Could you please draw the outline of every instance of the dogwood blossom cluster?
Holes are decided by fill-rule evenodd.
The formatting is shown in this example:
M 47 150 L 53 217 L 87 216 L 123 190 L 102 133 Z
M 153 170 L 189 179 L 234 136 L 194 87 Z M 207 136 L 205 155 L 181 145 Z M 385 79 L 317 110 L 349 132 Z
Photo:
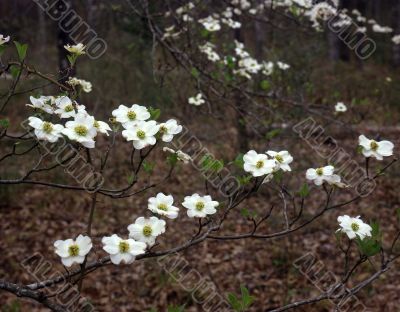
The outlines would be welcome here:
M 170 142 L 174 136 L 182 131 L 182 126 L 178 124 L 176 120 L 172 119 L 162 123 L 158 123 L 154 120 L 149 120 L 151 115 L 147 108 L 138 104 L 134 104 L 130 107 L 121 104 L 117 109 L 113 110 L 112 114 L 115 118 L 115 120 L 121 124 L 124 129 L 122 132 L 122 136 L 128 141 L 132 141 L 134 148 L 139 150 L 151 145 L 156 144 L 156 135 L 158 134 L 163 142 Z
M 111 129 L 107 123 L 101 121 L 97 121 L 94 117 L 88 114 L 84 105 L 78 105 L 77 101 L 72 101 L 68 96 L 62 95 L 57 97 L 51 96 L 41 96 L 38 98 L 30 97 L 31 104 L 26 104 L 36 109 L 41 113 L 41 117 L 28 117 L 29 124 L 34 130 L 35 136 L 40 140 L 44 140 L 53 143 L 58 141 L 63 135 L 87 148 L 95 148 L 95 138 L 98 133 L 107 134 Z M 65 124 L 49 122 L 51 118 L 55 119 L 51 115 L 58 117 L 60 120 L 71 119 L 65 122 Z
M 205 99 L 204 101 L 202 93 L 198 93 L 196 96 L 192 97 L 191 96 L 188 100 L 188 103 L 196 106 L 199 106 L 205 103 Z
M 267 151 L 266 154 L 258 154 L 255 150 L 251 150 L 243 156 L 244 166 L 244 171 L 251 173 L 253 177 L 259 177 L 271 174 L 279 170 L 286 171 L 291 171 L 289 164 L 293 161 L 293 157 L 286 151 L 274 152 L 276 151 Z
M 110 236 L 104 236 L 101 241 L 103 250 L 109 254 L 111 262 L 116 265 L 123 264 L 131 264 L 135 260 L 137 256 L 144 254 L 148 248 L 152 247 L 156 242 L 157 237 L 166 232 L 166 221 L 160 218 L 165 217 L 171 219 L 177 219 L 180 209 L 174 206 L 174 200 L 172 195 L 166 195 L 159 192 L 156 196 L 148 199 L 148 210 L 154 214 L 148 218 L 141 216 L 137 218 L 134 223 L 127 225 L 128 238 L 124 238 L 115 233 Z M 56 254 L 61 257 L 62 264 L 69 267 L 76 263 L 82 264 L 92 248 L 92 244 L 91 237 L 80 235 L 75 239 L 57 240 L 54 244 Z M 202 218 L 215 214 L 217 212 L 216 207 L 220 204 L 212 199 L 210 195 L 202 196 L 196 193 L 185 197 L 182 206 L 187 209 L 187 215 L 191 218 L 197 217 Z
M 216 62 L 220 60 L 221 59 L 217 52 L 215 50 L 215 45 L 209 42 L 207 42 L 203 45 L 200 45 L 198 49 L 208 57 L 206 58 L 212 62 Z
M 88 93 L 92 91 L 92 84 L 89 82 L 85 80 L 76 78 L 77 77 L 70 77 L 68 81 L 66 83 L 73 87 L 80 86 L 84 92 Z

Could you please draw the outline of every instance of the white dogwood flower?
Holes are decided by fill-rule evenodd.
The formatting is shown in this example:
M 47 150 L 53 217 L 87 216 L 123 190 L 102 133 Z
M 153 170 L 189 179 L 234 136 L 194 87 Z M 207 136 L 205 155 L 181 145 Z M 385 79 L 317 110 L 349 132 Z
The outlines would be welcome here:
M 64 266 L 68 267 L 73 266 L 71 265 L 75 263 L 82 264 L 84 261 L 86 256 L 90 251 L 92 247 L 92 243 L 91 238 L 87 236 L 79 235 L 75 240 L 71 239 L 63 240 L 58 240 L 54 242 L 55 251 L 57 255 L 61 257 L 61 260 Z
M 312 168 L 308 169 L 306 173 L 306 178 L 309 180 L 313 181 L 315 185 L 321 185 L 325 182 L 331 181 L 333 174 L 334 170 L 334 166 L 324 166 L 326 167 L 321 167 L 316 169 Z
M 122 136 L 128 141 L 133 141 L 133 146 L 139 150 L 144 148 L 150 145 L 154 145 L 156 142 L 155 136 L 159 130 L 160 126 L 153 120 L 148 121 L 139 121 L 136 123 L 128 126 L 128 128 L 122 131 Z
M 102 121 L 99 121 L 95 120 L 93 124 L 93 125 L 96 129 L 98 133 L 99 132 L 108 136 L 108 131 L 112 131 L 112 130 L 108 124 Z
M 86 54 L 85 53 L 84 49 L 85 51 L 86 46 L 81 43 L 79 43 L 75 45 L 70 45 L 68 44 L 63 47 L 69 52 L 73 54 L 80 55 Z
M 4 37 L 1 33 L 0 35 L 0 46 L 8 42 L 9 42 L 10 38 L 10 36 Z
M 290 65 L 287 64 L 279 61 L 275 64 L 277 64 L 278 68 L 282 70 L 286 70 L 290 68 Z
M 65 128 L 62 133 L 67 136 L 71 140 L 76 141 L 82 145 L 87 148 L 95 148 L 95 143 L 94 138 L 98 132 L 94 126 L 95 119 L 93 117 L 81 112 L 80 112 L 75 115 L 75 119 L 73 121 L 69 121 L 65 124 Z
M 202 98 L 202 94 L 200 93 L 198 93 L 195 97 L 191 97 L 188 99 L 188 103 L 196 106 L 199 106 L 205 103 L 205 100 Z
M 61 118 L 67 118 L 74 117 L 76 113 L 73 104 L 71 100 L 68 96 L 60 96 L 55 99 L 55 103 L 57 108 L 54 112 Z
M 69 77 L 69 79 L 66 83 L 70 85 L 75 87 L 76 86 L 80 86 L 84 92 L 88 93 L 92 91 L 92 84 L 88 81 L 81 79 L 79 79 L 75 77 Z
M 105 237 L 102 238 L 103 248 L 109 255 L 110 253 L 110 259 L 113 264 L 119 265 L 121 262 L 127 264 L 131 264 L 135 259 L 135 257 L 141 254 L 144 254 L 146 249 L 146 244 L 142 242 L 138 242 L 130 238 L 125 240 L 115 234 L 111 236 Z
M 53 114 L 54 112 L 55 98 L 52 96 L 41 96 L 38 98 L 36 98 L 32 96 L 30 96 L 30 100 L 31 104 L 25 104 L 28 106 L 38 109 L 42 110 L 49 114 Z
M 166 195 L 160 192 L 155 196 L 157 197 L 152 197 L 148 199 L 148 209 L 152 212 L 159 215 L 169 217 L 167 218 L 173 219 L 177 218 L 179 210 L 180 209 L 174 206 L 173 205 L 174 200 L 172 195 Z
M 160 124 L 159 132 L 162 136 L 161 137 L 162 141 L 167 142 L 171 142 L 173 138 L 173 136 L 181 132 L 182 130 L 182 126 L 180 125 L 178 125 L 177 121 L 173 119 L 171 119 L 163 123 Z
M 113 110 L 112 114 L 116 119 L 116 121 L 121 123 L 125 129 L 131 125 L 133 125 L 140 121 L 144 121 L 150 118 L 150 114 L 146 107 L 135 104 L 133 104 L 130 108 L 126 106 L 121 104 L 118 108 L 118 109 Z
M 275 170 L 281 169 L 284 171 L 291 171 L 291 169 L 289 165 L 293 160 L 293 158 L 289 153 L 288 151 L 282 151 L 278 152 L 272 151 L 267 151 L 266 154 L 274 159 L 276 165 Z
M 165 232 L 166 226 L 166 222 L 153 216 L 149 218 L 140 217 L 136 219 L 135 223 L 128 225 L 129 237 L 134 239 L 140 242 L 146 243 L 150 247 L 155 244 L 156 237 L 160 235 Z
M 347 110 L 347 109 L 346 105 L 342 102 L 338 102 L 335 106 L 335 111 L 338 112 L 346 112 Z
M 184 203 L 183 201 L 182 205 L 189 210 L 187 210 L 187 215 L 190 217 L 198 217 L 202 218 L 216 213 L 216 207 L 220 204 L 216 201 L 213 201 L 211 197 L 208 195 L 204 196 L 200 196 L 200 195 L 196 193 L 190 196 L 186 196 L 184 199 Z
M 383 160 L 383 157 L 393 156 L 393 151 L 394 145 L 392 142 L 384 140 L 385 141 L 379 141 L 371 140 L 365 137 L 364 135 L 360 135 L 359 138 L 359 144 L 362 148 L 362 152 L 365 157 L 374 157 L 378 160 Z
M 360 218 L 360 215 L 355 218 L 345 215 L 343 216 L 339 216 L 338 219 L 337 219 L 341 228 L 337 230 L 344 233 L 348 236 L 349 239 L 353 239 L 357 237 L 357 236 L 362 240 L 366 237 L 371 236 L 371 232 L 372 230 L 371 226 L 363 222 Z
M 198 22 L 202 24 L 206 30 L 212 32 L 219 31 L 221 28 L 219 20 L 216 19 L 211 16 L 208 16 L 208 17 L 198 20 Z
M 392 37 L 392 42 L 396 45 L 400 45 L 400 34 L 398 34 Z
M 48 141 L 52 143 L 56 142 L 61 136 L 62 138 L 62 132 L 64 128 L 62 125 L 58 124 L 53 124 L 49 122 L 45 121 L 42 120 L 36 117 L 30 117 L 28 119 L 29 121 L 29 125 L 33 128 L 35 129 L 34 132 L 36 136 L 39 140 L 43 140 Z
M 257 177 L 269 174 L 273 172 L 276 166 L 276 163 L 274 159 L 268 159 L 268 156 L 264 154 L 259 154 L 253 150 L 248 151 L 243 157 L 244 163 L 244 169 L 246 172 L 250 172 L 254 177 Z

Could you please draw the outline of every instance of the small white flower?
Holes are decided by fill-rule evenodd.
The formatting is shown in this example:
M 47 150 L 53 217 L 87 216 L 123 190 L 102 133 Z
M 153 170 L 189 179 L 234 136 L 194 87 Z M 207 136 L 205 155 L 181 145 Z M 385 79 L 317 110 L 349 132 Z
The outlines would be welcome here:
M 290 65 L 287 64 L 279 61 L 275 64 L 277 64 L 278 68 L 282 70 L 286 70 L 290 68 Z
M 128 225 L 129 237 L 134 239 L 140 242 L 146 243 L 150 247 L 155 244 L 156 237 L 165 232 L 166 225 L 165 221 L 153 216 L 148 219 L 143 217 L 137 218 L 134 224 Z
M 167 142 L 171 142 L 173 138 L 173 136 L 181 132 L 182 130 L 182 126 L 180 125 L 178 125 L 177 121 L 173 119 L 171 119 L 164 123 L 161 123 L 160 126 L 159 131 L 162 136 L 161 137 L 162 141 Z
M 56 97 L 55 103 L 57 107 L 55 111 L 55 113 L 59 115 L 60 118 L 67 118 L 74 117 L 76 113 L 73 104 L 71 100 L 68 96 L 61 96 L 57 98 Z
M 25 104 L 28 106 L 45 111 L 47 113 L 52 114 L 54 113 L 54 109 L 55 99 L 53 96 L 41 96 L 38 98 L 36 98 L 32 96 L 30 96 L 30 98 L 31 104 Z
M 325 182 L 332 181 L 333 177 L 334 167 L 332 166 L 324 166 L 326 167 L 316 168 L 318 169 L 311 168 L 307 170 L 306 174 L 306 178 L 314 182 L 314 184 L 319 186 L 323 184 Z
M 201 19 L 199 21 L 206 29 L 207 30 L 211 32 L 219 31 L 221 28 L 220 24 L 218 20 L 213 18 L 212 16 L 208 16 L 207 18 Z
M 8 42 L 9 42 L 10 38 L 10 36 L 4 37 L 1 33 L 0 35 L 0 46 Z
M 338 102 L 335 106 L 335 111 L 338 112 L 346 112 L 347 110 L 347 109 L 346 105 L 342 102 Z
M 196 193 L 190 196 L 186 196 L 184 199 L 184 203 L 183 201 L 182 205 L 189 210 L 187 210 L 187 215 L 190 217 L 198 217 L 202 218 L 216 213 L 216 207 L 220 204 L 216 201 L 213 201 L 211 197 L 208 195 L 204 196 L 200 196 L 200 195 Z
M 264 154 L 259 154 L 253 150 L 251 150 L 245 154 L 243 158 L 244 162 L 244 169 L 246 172 L 250 172 L 254 177 L 257 177 L 269 174 L 273 172 L 276 166 L 276 163 L 274 159 L 268 159 L 268 156 Z
M 77 77 L 70 77 L 66 84 L 68 84 L 72 86 L 80 86 L 84 92 L 88 93 L 92 91 L 92 84 L 89 82 L 85 80 L 76 78 Z
M 202 97 L 202 95 L 203 94 L 199 93 L 194 97 L 190 97 L 188 100 L 188 103 L 194 105 L 199 106 L 205 103 L 205 101 Z
M 140 121 L 144 121 L 150 118 L 150 114 L 146 107 L 135 104 L 134 104 L 129 108 L 124 105 L 120 105 L 117 110 L 116 108 L 112 113 L 112 114 L 116 119 L 116 121 L 121 123 L 122 124 L 124 128 L 126 128 L 131 125 L 133 125 Z
M 393 32 L 393 29 L 389 27 L 385 26 L 381 26 L 378 24 L 374 24 L 372 28 L 373 31 L 377 33 L 389 33 Z
M 371 226 L 363 222 L 360 218 L 360 216 L 353 218 L 347 215 L 343 215 L 345 216 L 339 216 L 338 219 L 337 219 L 341 228 L 337 230 L 344 233 L 348 236 L 349 239 L 353 239 L 357 237 L 358 236 L 362 241 L 366 236 L 372 237 L 371 233 L 372 229 Z
M 199 50 L 203 53 L 207 55 L 208 60 L 215 62 L 220 60 L 220 56 L 215 52 L 215 45 L 209 42 L 207 42 L 203 45 L 199 45 Z
M 63 240 L 58 240 L 54 242 L 55 251 L 57 255 L 61 257 L 61 260 L 64 266 L 69 267 L 75 263 L 81 264 L 84 262 L 86 255 L 91 251 L 92 245 L 91 238 L 87 236 L 79 235 L 75 240 L 71 239 Z
M 393 156 L 393 151 L 394 145 L 392 142 L 388 141 L 379 141 L 371 140 L 367 138 L 363 135 L 359 135 L 359 144 L 362 148 L 362 152 L 365 157 L 374 157 L 378 160 L 383 160 L 383 157 Z
M 108 131 L 112 131 L 112 130 L 108 124 L 102 121 L 99 121 L 95 120 L 93 125 L 96 129 L 98 133 L 99 132 L 108 136 L 109 136 Z
M 274 67 L 274 63 L 272 62 L 263 62 L 262 67 L 263 65 L 263 68 L 262 73 L 267 76 L 269 76 L 273 73 Z
M 52 143 L 56 142 L 61 136 L 62 138 L 62 132 L 64 128 L 62 125 L 58 124 L 53 124 L 49 122 L 43 121 L 40 119 L 36 117 L 29 117 L 29 125 L 35 129 L 34 132 L 36 136 L 39 140 L 43 140 L 48 141 Z
M 95 119 L 93 117 L 81 112 L 80 112 L 75 115 L 75 120 L 67 122 L 63 131 L 63 134 L 67 136 L 70 140 L 77 141 L 85 147 L 90 148 L 95 148 L 95 143 L 94 138 L 98 132 L 94 126 Z
M 274 159 L 276 165 L 275 170 L 281 169 L 284 171 L 291 171 L 291 169 L 289 165 L 293 160 L 293 158 L 289 153 L 288 151 L 282 151 L 278 152 L 272 151 L 267 151 L 266 154 Z
M 246 57 L 248 58 L 242 59 L 238 62 L 239 67 L 245 69 L 248 73 L 255 74 L 259 72 L 262 68 L 262 65 L 258 63 L 256 59 L 250 57 Z
M 173 205 L 174 200 L 172 195 L 166 195 L 162 193 L 157 193 L 156 197 L 152 197 L 148 199 L 148 209 L 152 212 L 159 215 L 169 217 L 167 218 L 173 219 L 177 218 L 179 210 L 180 209 L 174 206 Z
M 400 43 L 400 34 L 396 35 L 392 37 L 392 42 L 397 45 L 399 45 Z
M 156 142 L 155 136 L 159 130 L 160 126 L 153 120 L 148 121 L 139 121 L 136 123 L 128 126 L 128 128 L 122 131 L 122 136 L 128 141 L 133 141 L 133 146 L 139 150 L 144 148 L 150 145 L 154 145 Z
M 85 53 L 84 49 L 85 51 L 86 46 L 81 43 L 79 43 L 75 45 L 69 45 L 69 44 L 64 46 L 64 48 L 68 51 L 73 54 L 80 55 L 86 54 Z
M 103 248 L 110 255 L 110 259 L 113 264 L 119 265 L 121 262 L 126 264 L 130 264 L 134 261 L 136 256 L 140 255 L 145 253 L 146 244 L 142 242 L 138 242 L 130 238 L 125 240 L 121 238 L 118 235 L 114 234 L 111 236 L 102 238 Z
M 346 184 L 342 183 L 341 181 L 341 177 L 339 175 L 335 174 L 333 174 L 333 175 L 325 180 L 328 184 L 333 185 L 340 188 L 344 188 L 347 187 Z

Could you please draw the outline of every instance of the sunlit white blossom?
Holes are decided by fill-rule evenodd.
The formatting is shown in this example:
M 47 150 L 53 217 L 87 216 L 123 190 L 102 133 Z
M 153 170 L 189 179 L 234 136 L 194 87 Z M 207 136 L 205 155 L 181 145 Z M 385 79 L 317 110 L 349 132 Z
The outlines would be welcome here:
M 90 251 L 92 247 L 92 243 L 91 238 L 87 236 L 79 235 L 75 240 L 71 239 L 63 240 L 58 240 L 54 242 L 55 251 L 57 255 L 61 257 L 61 260 L 64 266 L 69 267 L 75 263 L 82 264 L 84 261 L 86 256 Z
M 177 159 L 185 164 L 186 164 L 192 161 L 193 160 L 190 155 L 189 155 L 185 153 L 180 150 L 175 151 L 175 150 L 168 147 L 163 147 L 163 151 L 166 152 L 167 152 L 178 155 L 177 156 Z
M 326 167 L 321 167 L 316 169 L 312 168 L 308 169 L 306 173 L 306 178 L 309 180 L 313 181 L 315 185 L 322 185 L 323 183 L 331 180 L 334 174 L 334 167 L 332 166 L 324 166 Z
M 99 132 L 108 136 L 110 134 L 107 132 L 112 131 L 112 130 L 108 124 L 106 122 L 100 121 L 95 120 L 93 125 L 96 129 L 98 133 Z
M 146 107 L 135 104 L 133 104 L 130 108 L 126 106 L 121 104 L 118 108 L 112 111 L 112 115 L 116 118 L 116 121 L 122 124 L 124 128 L 126 128 L 140 121 L 144 121 L 150 118 L 150 114 Z
M 165 232 L 166 225 L 165 221 L 153 216 L 149 218 L 140 217 L 136 219 L 135 223 L 128 225 L 129 237 L 134 239 L 140 242 L 146 243 L 150 247 L 154 245 L 157 237 L 158 236 Z
M 95 148 L 95 143 L 94 139 L 97 133 L 97 131 L 94 126 L 95 118 L 84 113 L 79 112 L 75 116 L 74 121 L 69 121 L 65 124 L 65 128 L 62 133 L 67 136 L 71 140 L 76 141 L 81 144 L 85 147 L 90 148 Z
M 244 163 L 244 169 L 246 172 L 250 172 L 254 177 L 257 177 L 269 174 L 273 172 L 276 166 L 276 163 L 274 159 L 269 159 L 267 155 L 265 154 L 259 154 L 253 150 L 248 151 L 243 157 Z
M 384 140 L 385 141 L 379 141 L 371 140 L 367 138 L 363 135 L 359 135 L 359 145 L 361 146 L 363 155 L 366 157 L 374 157 L 378 160 L 383 160 L 383 157 L 393 156 L 393 151 L 394 145 L 392 142 Z
M 81 55 L 85 54 L 85 50 L 86 46 L 81 43 L 79 43 L 75 45 L 70 45 L 68 44 L 63 47 L 69 52 L 73 54 L 80 55 Z
M 158 193 L 155 197 L 152 197 L 148 199 L 148 209 L 152 212 L 161 216 L 165 216 L 171 219 L 173 219 L 177 218 L 179 210 L 180 209 L 174 206 L 173 207 L 174 200 L 172 195 L 166 195 L 162 193 Z
M 159 131 L 161 135 L 161 140 L 165 142 L 171 142 L 174 136 L 182 131 L 182 126 L 178 124 L 176 120 L 172 119 L 171 119 L 163 123 L 162 123 L 158 126 L 160 126 Z
M 29 125 L 33 128 L 35 129 L 34 132 L 36 136 L 39 140 L 44 140 L 53 143 L 57 141 L 61 136 L 62 138 L 62 132 L 64 128 L 62 125 L 58 124 L 53 124 L 49 122 L 45 121 L 42 120 L 36 117 L 30 117 L 28 118 L 29 122 Z
M 57 108 L 54 112 L 61 118 L 69 118 L 74 117 L 76 113 L 73 104 L 71 100 L 68 96 L 60 96 L 55 99 L 55 103 Z
M 338 112 L 346 112 L 347 110 L 347 109 L 346 105 L 342 102 L 338 102 L 335 106 L 335 111 Z
M 214 32 L 220 30 L 221 28 L 219 21 L 211 16 L 209 16 L 205 18 L 199 20 L 199 23 L 201 23 L 207 31 Z
M 339 216 L 337 220 L 338 220 L 340 227 L 339 232 L 345 233 L 348 237 L 349 239 L 353 239 L 357 237 L 358 237 L 362 240 L 366 237 L 372 237 L 371 233 L 372 229 L 371 226 L 363 222 L 360 218 L 360 215 L 355 218 L 345 215 L 343 216 Z
M 191 97 L 188 99 L 188 103 L 196 106 L 199 106 L 205 103 L 205 101 L 202 96 L 202 93 L 198 93 L 195 97 Z
M 38 98 L 36 98 L 32 96 L 30 96 L 30 100 L 31 104 L 27 104 L 27 106 L 28 106 L 45 111 L 46 113 L 53 114 L 54 112 L 55 98 L 52 96 L 41 96 Z
M 126 264 L 130 264 L 134 261 L 136 256 L 140 255 L 145 253 L 146 247 L 147 247 L 145 243 L 136 241 L 130 238 L 128 239 L 123 239 L 114 233 L 112 236 L 107 236 L 102 238 L 103 248 L 110 256 L 111 263 L 118 265 L 122 263 Z
M 125 130 L 122 131 L 122 136 L 128 141 L 133 141 L 133 146 L 137 149 L 142 149 L 150 145 L 154 145 L 156 142 L 155 136 L 159 130 L 160 126 L 153 120 L 148 121 L 139 121 L 136 123 L 127 126 Z
M 66 84 L 68 84 L 72 86 L 80 86 L 84 92 L 88 93 L 92 91 L 92 84 L 89 82 L 85 80 L 76 78 L 77 77 L 70 77 Z
M 267 151 L 266 154 L 274 159 L 276 164 L 275 169 L 276 170 L 280 169 L 284 171 L 291 171 L 291 169 L 289 165 L 293 160 L 293 158 L 289 153 L 288 151 L 282 151 L 278 152 L 272 151 Z
M 200 195 L 196 193 L 190 196 L 186 196 L 184 199 L 184 203 L 183 201 L 182 205 L 189 210 L 187 210 L 187 215 L 190 217 L 198 217 L 202 218 L 216 213 L 216 207 L 220 204 L 216 201 L 213 201 L 211 197 L 208 195 L 204 196 L 200 196 Z

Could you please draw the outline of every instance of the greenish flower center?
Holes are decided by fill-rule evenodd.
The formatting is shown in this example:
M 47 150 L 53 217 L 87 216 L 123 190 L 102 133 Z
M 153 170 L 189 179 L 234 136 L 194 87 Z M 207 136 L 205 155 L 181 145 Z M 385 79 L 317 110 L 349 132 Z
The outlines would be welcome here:
M 80 136 L 86 136 L 88 132 L 88 130 L 85 126 L 81 125 L 74 127 L 74 131 Z
M 169 210 L 168 209 L 167 205 L 163 203 L 162 203 L 160 204 L 159 204 L 157 208 L 160 210 L 165 211 Z
M 98 129 L 100 126 L 99 122 L 97 121 L 95 121 L 93 126 Z
M 198 203 L 197 201 L 195 208 L 197 209 L 195 210 L 202 211 L 204 209 L 205 205 L 203 202 L 199 201 Z
M 67 105 L 64 109 L 65 112 L 70 112 L 74 110 L 74 107 L 71 105 Z
M 354 232 L 357 232 L 359 229 L 359 225 L 357 223 L 353 223 L 352 222 L 351 227 Z
M 257 169 L 259 169 L 263 167 L 264 166 L 264 162 L 260 160 L 261 161 L 257 161 L 256 166 Z
M 128 119 L 133 121 L 134 120 L 136 119 L 136 113 L 133 111 L 128 111 L 127 115 Z
M 372 140 L 370 143 L 371 150 L 376 151 L 378 149 L 378 145 L 376 141 Z
M 69 256 L 71 257 L 75 257 L 79 255 L 79 246 L 75 244 L 76 245 L 73 245 L 69 246 L 68 251 Z
M 283 157 L 279 155 L 276 155 L 275 158 L 279 163 L 282 163 L 283 161 Z
M 53 129 L 53 125 L 52 124 L 48 122 L 44 122 L 42 126 L 43 131 L 47 133 L 51 133 Z
M 163 126 L 161 126 L 159 130 L 160 133 L 167 133 L 168 131 L 167 127 Z
M 129 243 L 125 241 L 121 241 L 119 244 L 119 249 L 120 253 L 125 253 L 129 252 L 130 248 Z
M 152 230 L 151 226 L 147 225 L 143 227 L 143 235 L 147 237 L 151 236 L 152 232 Z
M 140 139 L 144 139 L 146 135 L 144 131 L 142 130 L 138 130 L 137 133 L 137 137 Z
M 323 174 L 323 168 L 320 168 L 316 169 L 316 171 L 317 175 L 322 176 Z

